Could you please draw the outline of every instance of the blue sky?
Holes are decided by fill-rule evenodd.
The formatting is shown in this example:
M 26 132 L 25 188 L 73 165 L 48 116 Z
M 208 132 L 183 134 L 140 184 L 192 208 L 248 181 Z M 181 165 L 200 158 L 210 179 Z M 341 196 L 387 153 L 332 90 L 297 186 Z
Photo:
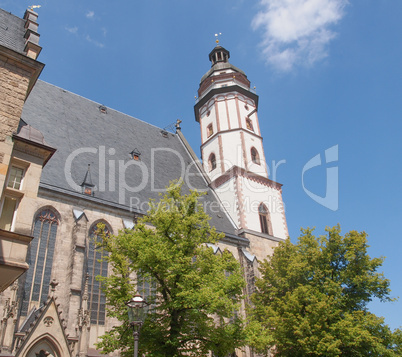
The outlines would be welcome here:
M 290 236 L 294 242 L 301 227 L 316 227 L 318 234 L 322 234 L 326 226 L 341 225 L 343 232 L 351 230 L 365 231 L 369 234 L 370 256 L 386 256 L 383 268 L 385 276 L 391 280 L 392 297 L 402 296 L 402 242 L 399 224 L 402 220 L 401 200 L 402 104 L 402 20 L 402 1 L 370 0 L 343 1 L 339 0 L 215 0 L 81 1 L 38 0 L 40 44 L 44 48 L 38 59 L 46 64 L 41 79 L 163 128 L 181 118 L 183 132 L 198 155 L 200 142 L 199 127 L 194 118 L 193 106 L 201 76 L 211 67 L 207 56 L 215 44 L 215 33 L 222 32 L 220 44 L 231 52 L 230 62 L 245 71 L 260 98 L 259 117 L 268 164 L 286 160 L 277 170 L 275 179 L 282 184 Z M 327 168 L 338 168 L 338 210 L 332 210 L 316 202 L 305 191 L 325 197 Z M 392 329 L 402 325 L 402 301 L 384 304 L 377 302 L 371 304 L 372 311 L 384 317 Z M 35 4 L 24 0 L 0 0 L 0 7 L 21 17 L 26 7 Z M 303 189 L 302 180 L 303 167 L 318 154 L 324 163 L 305 172 Z M 326 164 L 324 152 L 336 146 L 339 160 Z

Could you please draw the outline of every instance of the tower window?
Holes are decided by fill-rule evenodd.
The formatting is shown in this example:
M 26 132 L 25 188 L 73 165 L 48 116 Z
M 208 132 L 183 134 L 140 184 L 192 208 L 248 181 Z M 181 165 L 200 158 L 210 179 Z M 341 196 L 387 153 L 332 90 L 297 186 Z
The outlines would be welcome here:
M 210 137 L 213 133 L 213 127 L 212 123 L 208 125 L 207 128 L 207 137 Z
M 246 118 L 246 126 L 248 130 L 254 131 L 252 121 L 250 118 Z
M 259 155 L 256 149 L 254 148 L 251 149 L 251 154 L 252 162 L 256 164 L 260 165 L 260 160 Z
M 272 226 L 268 209 L 263 203 L 261 203 L 258 209 L 259 213 L 259 217 L 261 229 L 262 234 L 263 233 L 272 235 Z
M 209 158 L 209 165 L 210 171 L 214 171 L 212 170 L 216 169 L 216 157 L 214 153 L 212 153 Z

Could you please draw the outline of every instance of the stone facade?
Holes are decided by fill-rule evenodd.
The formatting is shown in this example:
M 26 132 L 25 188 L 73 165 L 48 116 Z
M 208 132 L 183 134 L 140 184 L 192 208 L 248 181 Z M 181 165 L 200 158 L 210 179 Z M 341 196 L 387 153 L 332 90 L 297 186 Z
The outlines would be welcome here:
M 0 112 L 0 186 L 3 186 L 7 174 L 13 146 L 11 135 L 17 130 L 21 116 L 23 105 L 30 90 L 31 90 L 44 66 L 41 62 L 36 61 L 36 56 L 40 50 L 40 46 L 36 54 L 31 52 L 31 56 L 29 58 L 26 53 L 22 54 L 0 44 L 0 100 L 1 101 Z M 38 15 L 28 9 L 24 17 L 26 23 L 35 22 Z

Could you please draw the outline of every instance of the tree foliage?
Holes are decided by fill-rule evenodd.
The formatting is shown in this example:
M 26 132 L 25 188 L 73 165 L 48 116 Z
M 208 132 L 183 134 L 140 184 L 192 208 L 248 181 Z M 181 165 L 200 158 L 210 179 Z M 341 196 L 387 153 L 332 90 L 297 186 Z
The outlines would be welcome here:
M 181 186 L 173 182 L 159 202 L 151 201 L 148 215 L 140 219 L 133 229 L 122 231 L 116 236 L 104 236 L 103 241 L 98 243 L 108 253 L 107 260 L 111 263 L 113 272 L 109 277 L 102 279 L 107 299 L 109 316 L 118 319 L 122 324 L 113 328 L 102 337 L 98 345 L 105 353 L 120 349 L 123 356 L 132 356 L 133 339 L 127 320 L 126 303 L 136 292 L 135 273 L 140 272 L 141 277 L 155 283 L 156 295 L 148 297 L 151 307 L 141 331 L 139 347 L 141 353 L 147 353 L 147 356 L 205 356 L 212 350 L 216 356 L 225 356 L 242 343 L 243 334 L 242 322 L 235 314 L 244 284 L 239 264 L 228 250 L 216 255 L 207 243 L 214 244 L 223 236 L 207 223 L 210 218 L 203 210 L 199 200 L 200 193 L 193 191 L 186 195 L 181 195 Z
M 374 297 L 384 301 L 391 301 L 389 285 L 389 280 L 376 270 L 383 264 L 383 258 L 370 258 L 367 251 L 366 233 L 350 232 L 342 237 L 340 227 L 326 228 L 327 236 L 314 237 L 312 229 L 303 230 L 297 244 L 292 244 L 289 239 L 279 245 L 270 259 L 263 262 L 260 268 L 262 278 L 257 281 L 257 291 L 252 299 L 254 305 L 250 312 L 250 319 L 247 330 L 249 342 L 256 350 L 266 354 L 269 348 L 275 351 L 275 356 L 297 357 L 302 356 L 397 356 L 400 344 L 401 332 L 392 333 L 383 320 L 368 311 L 367 305 Z

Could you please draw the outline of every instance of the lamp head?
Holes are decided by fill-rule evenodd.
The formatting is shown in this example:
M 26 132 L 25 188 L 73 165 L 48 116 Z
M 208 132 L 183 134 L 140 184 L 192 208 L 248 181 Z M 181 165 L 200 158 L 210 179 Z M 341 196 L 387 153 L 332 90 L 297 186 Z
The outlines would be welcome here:
M 147 303 L 139 294 L 136 294 L 131 300 L 126 303 L 128 310 L 129 321 L 131 325 L 142 324 L 144 321 L 146 316 L 147 310 L 146 308 L 148 304 Z

